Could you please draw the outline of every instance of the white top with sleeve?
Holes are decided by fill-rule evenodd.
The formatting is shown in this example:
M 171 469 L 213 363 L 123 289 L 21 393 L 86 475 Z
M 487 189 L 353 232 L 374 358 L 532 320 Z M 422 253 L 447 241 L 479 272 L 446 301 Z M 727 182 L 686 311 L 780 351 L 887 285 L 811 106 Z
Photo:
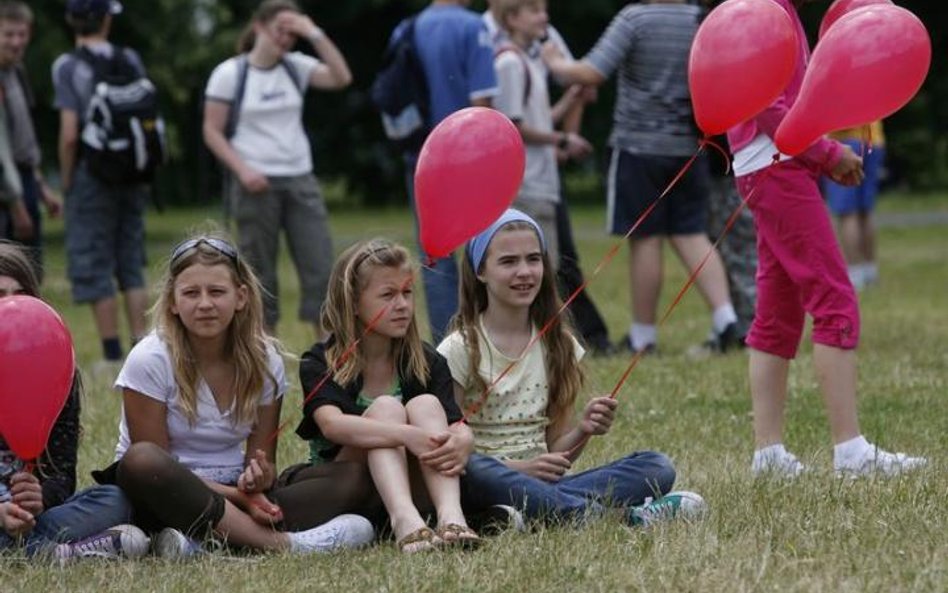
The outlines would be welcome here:
M 243 445 L 254 427 L 251 422 L 235 424 L 236 409 L 232 408 L 224 413 L 220 412 L 209 386 L 201 379 L 197 391 L 197 416 L 193 425 L 189 423 L 181 404 L 179 390 L 175 379 L 170 353 L 165 342 L 154 331 L 138 343 L 130 352 L 113 387 L 118 390 L 128 388 L 167 405 L 166 419 L 170 454 L 199 477 L 225 484 L 234 484 L 243 469 L 244 461 Z M 283 360 L 272 346 L 268 348 L 268 369 L 276 380 L 276 385 L 266 380 L 258 405 L 269 405 L 286 393 L 287 385 Z M 131 444 L 127 422 L 123 408 L 119 429 L 120 433 L 115 459 L 121 459 Z

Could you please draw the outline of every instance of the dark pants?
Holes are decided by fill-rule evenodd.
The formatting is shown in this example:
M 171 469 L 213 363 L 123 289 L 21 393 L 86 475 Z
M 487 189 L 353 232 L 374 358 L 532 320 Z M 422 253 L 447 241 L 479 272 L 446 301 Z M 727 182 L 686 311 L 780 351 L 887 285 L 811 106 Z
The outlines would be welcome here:
M 573 236 L 567 205 L 564 198 L 557 203 L 556 214 L 556 223 L 559 247 L 558 285 L 561 296 L 564 300 L 578 288 L 584 281 L 583 273 L 579 266 L 579 256 Z M 588 293 L 584 288 L 568 307 L 574 323 L 586 344 L 594 348 L 609 347 L 608 330 L 600 314 Z
M 40 208 L 40 189 L 35 177 L 34 168 L 27 166 L 17 166 L 17 170 L 20 177 L 23 192 L 22 199 L 34 227 L 34 233 L 31 239 L 24 241 L 16 240 L 17 243 L 23 246 L 34 262 L 36 271 L 41 282 L 43 277 L 42 236 L 42 218 Z M 5 212 L 0 215 L 0 238 L 8 238 L 13 239 L 13 223 L 12 218 Z

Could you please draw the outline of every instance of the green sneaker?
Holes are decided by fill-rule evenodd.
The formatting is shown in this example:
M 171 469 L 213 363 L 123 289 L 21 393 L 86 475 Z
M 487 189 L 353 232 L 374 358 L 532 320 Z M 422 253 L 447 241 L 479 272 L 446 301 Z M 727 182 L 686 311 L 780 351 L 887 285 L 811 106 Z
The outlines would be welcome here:
M 630 511 L 628 517 L 629 524 L 633 526 L 649 527 L 659 522 L 670 520 L 677 517 L 688 519 L 695 519 L 707 512 L 708 506 L 704 499 L 696 493 L 687 491 L 673 491 L 660 498 L 653 500 L 646 499 L 646 504 L 634 507 Z

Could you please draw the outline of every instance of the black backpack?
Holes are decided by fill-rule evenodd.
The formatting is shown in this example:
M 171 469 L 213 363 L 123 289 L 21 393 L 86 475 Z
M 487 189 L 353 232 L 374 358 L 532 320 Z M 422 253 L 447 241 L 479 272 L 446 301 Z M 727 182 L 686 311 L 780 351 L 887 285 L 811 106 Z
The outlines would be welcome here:
M 114 46 L 111 58 L 97 54 L 82 46 L 75 51 L 75 56 L 89 64 L 93 73 L 92 85 L 93 91 L 85 115 L 80 137 L 80 147 L 91 173 L 101 181 L 110 185 L 122 185 L 153 181 L 156 169 L 166 161 L 165 129 L 163 120 L 159 114 L 156 86 L 130 62 L 123 47 Z
M 415 29 L 417 15 L 406 20 L 400 34 L 390 43 L 383 57 L 383 63 L 371 87 L 370 96 L 373 103 L 380 112 L 386 136 L 401 150 L 419 151 L 428 133 L 429 97 L 426 77 L 415 46 Z

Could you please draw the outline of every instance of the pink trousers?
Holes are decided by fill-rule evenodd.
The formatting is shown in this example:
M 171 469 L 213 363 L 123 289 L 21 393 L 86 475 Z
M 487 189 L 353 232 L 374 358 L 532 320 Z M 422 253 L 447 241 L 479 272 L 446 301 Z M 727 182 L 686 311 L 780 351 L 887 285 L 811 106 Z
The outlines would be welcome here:
M 752 210 L 757 234 L 758 268 L 756 279 L 758 292 L 755 316 L 745 343 L 754 349 L 787 359 L 795 358 L 803 332 L 806 313 L 813 318 L 812 340 L 816 343 L 844 349 L 855 349 L 858 343 L 860 325 L 857 299 L 825 205 L 820 194 L 815 173 L 793 159 L 736 179 L 738 188 Z

